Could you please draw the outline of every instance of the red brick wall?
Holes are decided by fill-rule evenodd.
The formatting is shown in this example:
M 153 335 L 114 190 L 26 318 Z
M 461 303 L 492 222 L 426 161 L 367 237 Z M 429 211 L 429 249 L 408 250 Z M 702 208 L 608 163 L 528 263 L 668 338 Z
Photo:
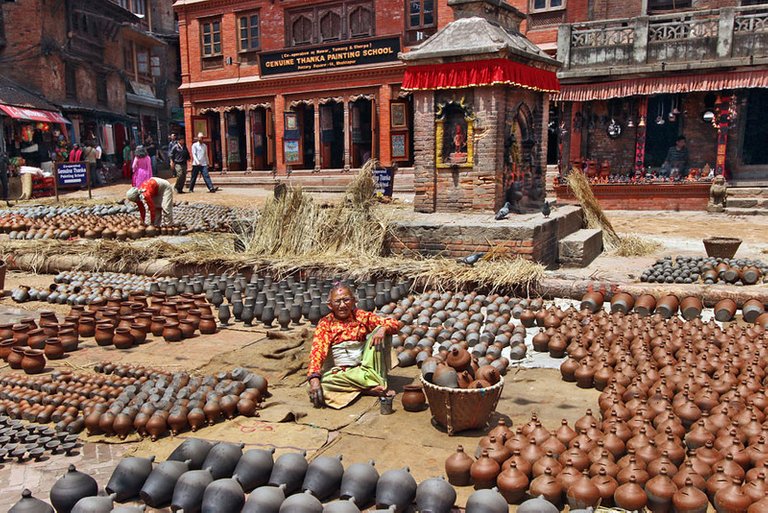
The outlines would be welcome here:
M 710 183 L 697 183 L 695 184 L 687 184 L 665 185 L 661 184 L 637 185 L 593 185 L 593 191 L 602 208 L 608 210 L 662 210 L 675 211 L 679 210 L 692 211 L 698 211 L 705 210 L 708 202 Z M 576 204 L 577 201 L 567 186 L 557 185 L 556 190 L 558 203 Z
M 686 137 L 690 156 L 691 166 L 700 167 L 707 163 L 713 168 L 715 167 L 717 147 L 717 131 L 711 124 L 705 123 L 701 120 L 701 115 L 705 108 L 704 98 L 707 93 L 691 93 L 684 96 L 682 107 L 684 111 L 683 128 L 683 133 Z M 735 147 L 737 130 L 730 130 L 729 135 L 729 147 Z M 731 162 L 730 158 L 727 162 Z

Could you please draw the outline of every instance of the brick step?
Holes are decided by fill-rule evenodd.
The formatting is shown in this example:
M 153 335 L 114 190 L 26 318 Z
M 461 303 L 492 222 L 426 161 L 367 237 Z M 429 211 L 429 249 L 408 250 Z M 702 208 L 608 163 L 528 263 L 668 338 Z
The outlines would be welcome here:
M 759 197 L 768 197 L 768 188 L 764 187 L 728 187 L 728 197 L 737 197 L 741 198 L 746 197 L 750 198 Z
M 729 215 L 740 216 L 768 215 L 768 209 L 752 208 L 733 208 L 727 207 L 724 212 Z
M 212 181 L 218 186 L 271 188 L 279 182 L 300 186 L 306 190 L 316 192 L 343 192 L 356 175 L 352 172 L 335 174 L 315 173 L 306 172 L 307 174 L 295 172 L 287 176 L 275 176 L 270 173 L 259 172 L 247 174 L 239 172 L 230 172 L 226 174 L 216 173 L 211 174 Z M 414 174 L 407 172 L 401 172 L 396 175 L 394 182 L 394 191 L 404 193 L 414 192 Z M 187 177 L 187 187 L 192 177 L 188 172 Z M 202 182 L 202 177 L 198 177 L 197 186 Z
M 581 229 L 558 241 L 558 258 L 562 267 L 575 267 L 582 268 L 586 267 L 596 258 L 600 255 L 603 249 L 602 230 L 598 229 Z
M 725 205 L 729 208 L 768 208 L 768 197 L 730 197 L 730 194 Z

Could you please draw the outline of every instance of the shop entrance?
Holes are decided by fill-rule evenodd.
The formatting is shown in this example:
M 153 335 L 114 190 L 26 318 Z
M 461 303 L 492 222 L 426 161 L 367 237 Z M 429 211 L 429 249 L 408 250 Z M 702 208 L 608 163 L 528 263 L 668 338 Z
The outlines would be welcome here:
M 297 169 L 314 169 L 315 165 L 315 149 L 314 118 L 314 105 L 302 104 L 297 107 L 297 113 L 299 120 L 299 127 L 302 138 L 302 142 L 303 160 L 301 164 L 296 166 Z
M 342 169 L 344 165 L 344 111 L 342 102 L 331 101 L 320 106 L 321 142 L 321 167 L 328 169 Z
M 764 165 L 768 164 L 768 130 L 768 125 L 765 121 L 765 113 L 768 108 L 768 90 L 762 89 L 749 89 L 747 95 L 747 110 L 745 120 L 745 127 L 741 160 L 744 165 Z
M 683 111 L 679 95 L 660 95 L 649 98 L 647 111 L 646 130 L 645 167 L 660 167 L 665 160 L 669 148 L 675 144 L 675 139 L 682 133 L 681 120 L 679 113 Z
M 247 166 L 245 132 L 245 112 L 238 110 L 234 110 L 224 113 L 226 117 L 227 136 L 226 140 L 227 146 L 227 151 L 228 169 L 231 171 L 245 171 Z
M 350 110 L 351 138 L 351 156 L 352 160 L 351 164 L 353 168 L 359 168 L 372 157 L 372 103 L 370 99 L 360 98 L 351 104 Z
M 270 170 L 272 163 L 272 154 L 270 150 L 271 140 L 271 125 L 269 122 L 266 109 L 261 107 L 249 112 L 250 118 L 252 138 L 253 169 L 257 171 Z

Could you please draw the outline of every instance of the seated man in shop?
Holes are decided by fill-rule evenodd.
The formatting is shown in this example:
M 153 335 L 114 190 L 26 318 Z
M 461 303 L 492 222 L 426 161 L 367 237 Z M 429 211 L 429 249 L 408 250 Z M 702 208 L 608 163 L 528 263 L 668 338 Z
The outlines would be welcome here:
M 395 334 L 400 328 L 400 321 L 380 317 L 374 314 L 357 308 L 355 295 L 348 286 L 339 283 L 329 292 L 328 305 L 332 312 L 318 322 L 311 349 L 308 373 L 310 401 L 317 407 L 327 406 L 337 409 L 345 407 L 361 394 L 379 396 L 391 396 L 395 393 L 387 388 L 387 360 L 385 352 L 389 350 L 384 341 L 385 335 Z M 321 372 L 329 354 L 333 359 L 333 367 L 325 373 Z
M 132 187 L 127 191 L 126 196 L 128 200 L 137 204 L 140 214 L 142 223 L 145 223 L 146 211 L 143 203 L 145 202 L 149 211 L 151 224 L 158 227 L 164 222 L 169 225 L 173 223 L 173 187 L 167 180 L 156 177 L 152 177 L 143 182 L 139 187 Z M 143 196 L 144 202 L 141 201 Z
M 666 177 L 675 180 L 684 179 L 688 174 L 690 165 L 688 148 L 686 146 L 686 140 L 685 136 L 679 136 L 676 140 L 675 145 L 669 148 L 666 158 L 659 171 L 659 176 Z

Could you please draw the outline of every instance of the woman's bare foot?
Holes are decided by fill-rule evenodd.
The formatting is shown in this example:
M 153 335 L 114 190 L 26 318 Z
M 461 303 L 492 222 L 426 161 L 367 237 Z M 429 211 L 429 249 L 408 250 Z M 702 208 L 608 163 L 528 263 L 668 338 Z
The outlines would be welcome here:
M 367 395 L 379 397 L 392 397 L 396 395 L 395 391 L 390 390 L 383 386 L 376 386 L 365 391 L 363 395 Z

